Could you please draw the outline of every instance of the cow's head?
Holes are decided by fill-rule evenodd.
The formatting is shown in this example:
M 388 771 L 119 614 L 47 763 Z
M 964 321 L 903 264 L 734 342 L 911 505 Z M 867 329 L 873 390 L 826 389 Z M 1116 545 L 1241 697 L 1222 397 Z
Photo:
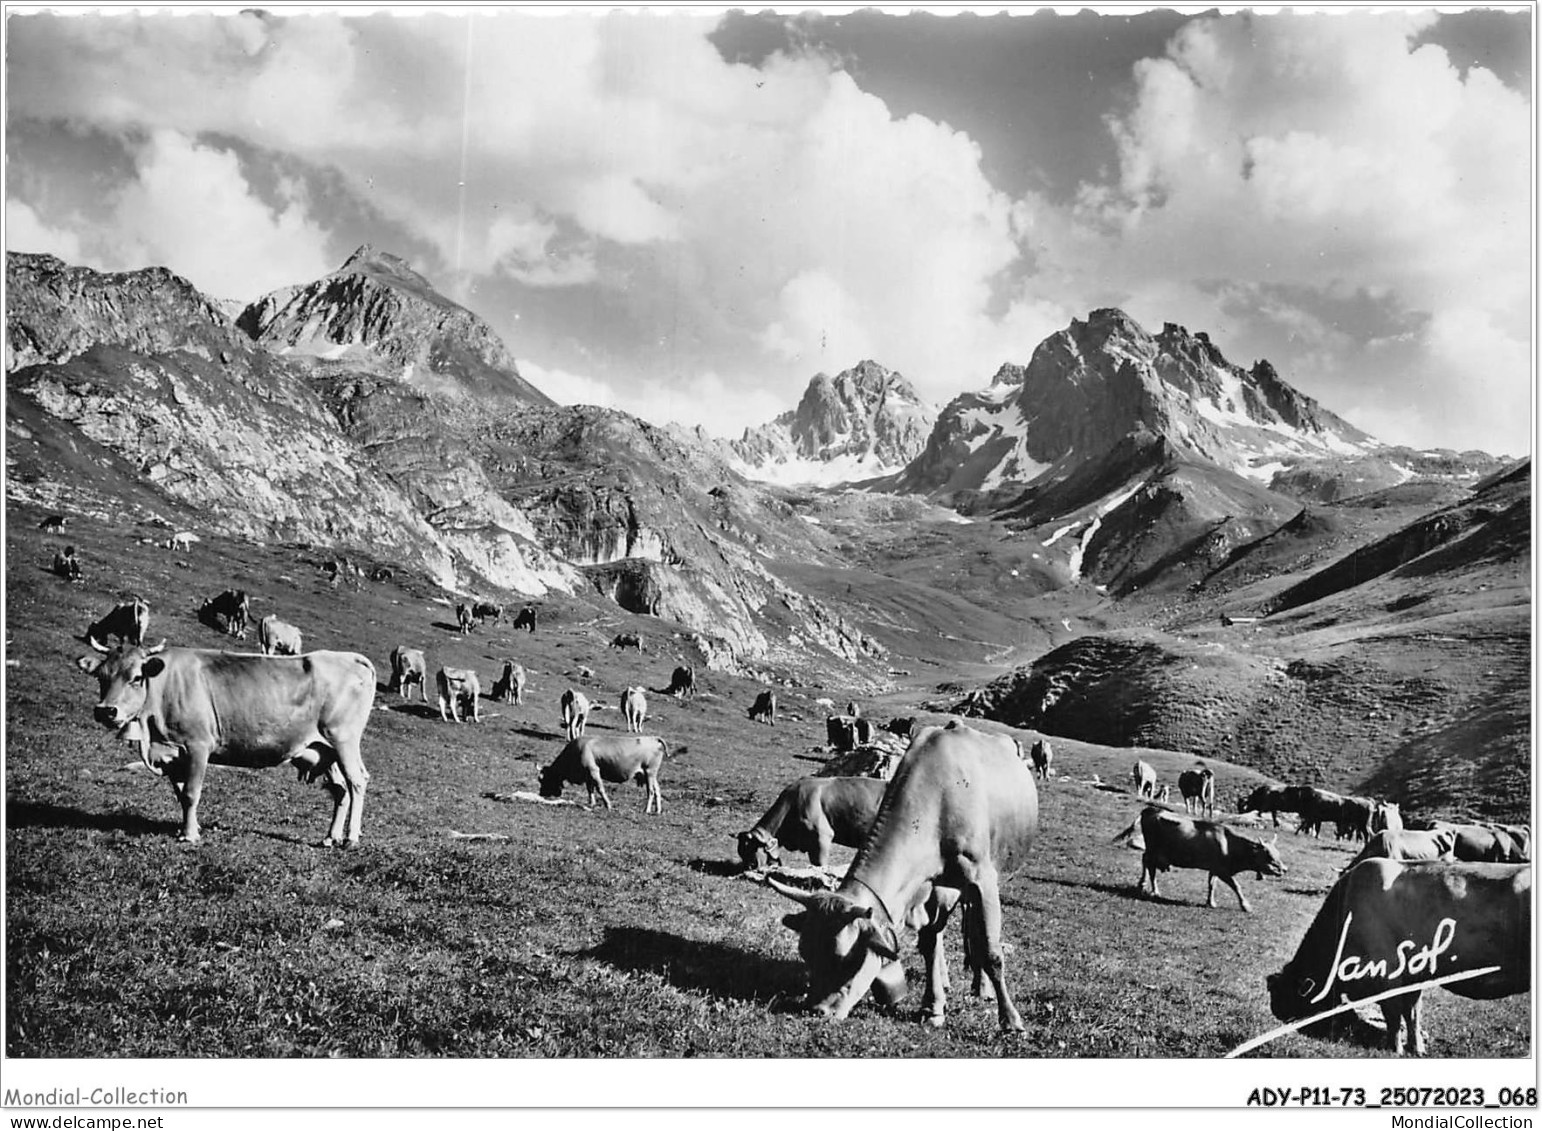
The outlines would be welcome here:
M 1270 1000 L 1271 1012 L 1278 1019 L 1284 1021 L 1296 1021 L 1324 1008 L 1312 1005 L 1311 1000 L 1318 987 L 1314 979 L 1293 972 L 1288 964 L 1284 970 L 1266 976 L 1266 985 Z
M 106 727 L 119 727 L 138 716 L 144 708 L 149 681 L 164 670 L 165 662 L 159 655 L 166 647 L 166 641 L 151 647 L 122 644 L 110 650 L 93 638 L 88 641 L 97 654 L 78 657 L 77 666 L 83 671 L 98 678 L 101 698 L 93 713 L 97 721 Z
M 768 880 L 773 889 L 804 906 L 802 911 L 785 916 L 782 923 L 799 934 L 799 951 L 809 970 L 810 1000 L 820 1012 L 842 1020 L 872 987 L 880 1002 L 895 1003 L 906 995 L 905 975 L 899 959 L 899 940 L 895 924 L 875 922 L 875 910 L 839 892 L 805 892 Z
M 541 797 L 549 799 L 560 797 L 563 789 L 564 781 L 563 775 L 557 764 L 553 763 L 539 772 L 539 793 Z
M 736 834 L 739 856 L 745 867 L 751 870 L 762 870 L 768 867 L 781 864 L 782 860 L 776 839 L 763 829 L 757 827 L 747 831 Z
M 1278 876 L 1286 874 L 1287 870 L 1277 848 L 1278 833 L 1265 842 L 1242 838 L 1248 846 L 1244 869 L 1254 870 L 1258 879 L 1262 880 L 1266 876 Z

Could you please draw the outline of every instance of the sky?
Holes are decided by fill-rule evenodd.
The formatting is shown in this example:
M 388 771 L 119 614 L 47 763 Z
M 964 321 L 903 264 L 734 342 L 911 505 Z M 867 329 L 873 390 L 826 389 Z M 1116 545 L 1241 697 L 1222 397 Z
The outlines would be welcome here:
M 810 378 L 870 358 L 902 373 L 934 404 L 985 386 L 1003 362 L 1026 363 L 1042 339 L 1099 306 L 1119 306 L 1154 333 L 1167 321 L 1205 332 L 1234 364 L 1269 359 L 1283 379 L 1382 441 L 1520 455 L 1532 449 L 1532 21 L 1529 9 L 1169 10 L 906 12 L 474 9 L 458 13 L 307 8 L 8 11 L 6 26 L 5 246 L 110 271 L 166 265 L 212 296 L 243 301 L 335 271 L 362 242 L 396 254 L 493 325 L 533 382 L 561 402 L 598 403 L 731 436 L 794 406 Z

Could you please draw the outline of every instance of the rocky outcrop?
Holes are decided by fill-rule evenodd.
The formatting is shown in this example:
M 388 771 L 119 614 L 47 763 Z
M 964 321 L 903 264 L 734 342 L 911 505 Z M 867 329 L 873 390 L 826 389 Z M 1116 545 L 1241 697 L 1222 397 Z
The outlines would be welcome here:
M 908 464 L 922 448 L 933 425 L 934 413 L 902 376 L 868 359 L 832 378 L 821 372 L 810 381 L 797 407 L 763 426 L 746 430 L 741 438 L 725 446 L 736 468 L 748 477 L 783 483 L 834 483 L 883 476 Z
M 442 296 L 403 260 L 365 245 L 356 251 L 339 270 L 308 285 L 279 289 L 244 309 L 237 324 L 249 337 L 270 349 L 334 359 L 345 356 L 376 369 L 397 374 L 424 391 L 435 394 L 549 407 L 554 402 L 521 377 L 514 359 L 503 342 L 480 317 Z

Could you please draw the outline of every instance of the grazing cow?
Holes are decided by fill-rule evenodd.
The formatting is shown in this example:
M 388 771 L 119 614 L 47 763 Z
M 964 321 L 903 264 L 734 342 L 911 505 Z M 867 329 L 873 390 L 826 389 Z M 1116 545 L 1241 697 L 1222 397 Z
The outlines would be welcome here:
M 1337 824 L 1342 814 L 1343 796 L 1314 787 L 1302 786 L 1291 786 L 1287 791 L 1290 803 L 1289 809 L 1300 815 L 1297 832 L 1319 836 L 1323 824 L 1329 822 Z
M 776 724 L 777 700 L 775 693 L 770 690 L 764 690 L 758 694 L 755 701 L 748 710 L 748 716 L 751 721 L 765 721 L 774 727 Z
M 608 811 L 612 806 L 603 782 L 624 783 L 634 779 L 647 788 L 646 813 L 662 813 L 662 803 L 659 785 L 659 772 L 666 753 L 665 741 L 655 736 L 634 735 L 574 737 L 566 744 L 552 763 L 539 773 L 539 793 L 546 798 L 558 798 L 565 783 L 587 785 L 588 803 L 592 808 L 597 795 Z
M 66 546 L 63 551 L 55 553 L 52 563 L 52 571 L 57 575 L 71 581 L 82 580 L 82 568 L 73 546 Z
M 299 655 L 302 651 L 302 636 L 298 628 L 281 620 L 275 615 L 270 614 L 259 621 L 257 635 L 260 648 L 263 655 Z
M 584 734 L 588 715 L 591 709 L 590 703 L 584 694 L 569 688 L 560 696 L 560 711 L 567 737 L 570 742 Z
M 456 611 L 458 630 L 461 635 L 466 635 L 471 632 L 473 625 L 473 618 L 471 607 L 463 603 L 458 603 L 456 607 Z
M 1404 827 L 1398 805 L 1393 803 L 1377 802 L 1372 813 L 1370 823 L 1370 832 L 1374 834 L 1384 831 L 1401 831 Z
M 1341 871 L 1346 871 L 1367 859 L 1383 858 L 1401 861 L 1455 860 L 1454 852 L 1458 835 L 1455 830 L 1425 831 L 1400 830 L 1379 832 L 1370 837 L 1365 846 Z
M 1180 773 L 1178 781 L 1180 793 L 1183 799 L 1186 811 L 1203 815 L 1207 818 L 1214 819 L 1214 797 L 1215 793 L 1214 774 L 1207 766 L 1195 771 L 1185 771 Z
M 1170 783 L 1164 783 L 1160 787 L 1154 799 L 1164 805 L 1170 803 L 1172 787 Z
M 1052 771 L 1053 757 L 1053 748 L 1046 742 L 1039 738 L 1033 744 L 1030 750 L 1030 759 L 1032 768 L 1036 777 L 1046 782 Z
M 783 789 L 776 802 L 750 830 L 736 834 L 740 858 L 747 869 L 761 869 L 782 863 L 779 847 L 808 854 L 812 865 L 824 867 L 833 844 L 859 848 L 873 825 L 887 782 L 867 777 L 805 777 Z
M 693 665 L 676 666 L 671 677 L 671 682 L 666 693 L 674 696 L 679 700 L 683 702 L 686 697 L 694 698 L 696 691 L 696 683 Z
M 904 972 L 898 956 L 903 926 L 916 924 L 927 971 L 926 1016 L 933 1027 L 944 1024 L 947 974 L 940 936 L 953 909 L 963 904 L 965 941 L 994 988 L 1001 1029 L 1024 1029 L 1005 980 L 1001 933 L 1000 879 L 1022 867 L 1038 827 L 1037 791 L 1030 771 L 1010 737 L 977 732 L 955 719 L 945 727 L 925 727 L 917 734 L 883 796 L 877 816 L 843 881 L 835 892 L 809 893 L 770 881 L 772 888 L 804 907 L 783 922 L 799 934 L 799 952 L 810 969 L 810 999 L 827 1015 L 843 1019 L 876 982 L 880 998 L 893 1002 L 904 994 Z
M 1261 814 L 1265 812 L 1270 813 L 1274 827 L 1279 828 L 1279 812 L 1283 811 L 1290 812 L 1294 811 L 1291 791 L 1289 787 L 1270 785 L 1261 785 L 1252 790 L 1237 806 L 1237 813 L 1257 812 Z
M 1457 837 L 1453 850 L 1456 860 L 1468 862 L 1515 863 L 1529 862 L 1530 831 L 1526 828 L 1491 824 L 1455 824 L 1444 822 L 1434 822 L 1441 830 L 1453 832 Z
M 884 729 L 902 738 L 910 738 L 916 728 L 916 721 L 914 717 L 892 718 L 884 725 Z
M 1371 822 L 1377 804 L 1369 798 L 1350 796 L 1342 799 L 1335 825 L 1337 839 L 1355 839 L 1363 842 L 1368 840 L 1371 834 Z
M 54 533 L 62 532 L 69 521 L 66 515 L 49 515 L 39 522 L 38 529 L 45 532 Z
M 398 694 L 404 699 L 410 698 L 410 688 L 414 683 L 418 686 L 421 700 L 426 703 L 426 659 L 423 651 L 399 646 L 390 655 L 391 673 L 390 690 Z
M 526 673 L 522 666 L 510 660 L 506 660 L 501 674 L 492 687 L 491 696 L 495 702 L 522 704 L 526 681 Z
M 1156 774 L 1154 768 L 1142 760 L 1137 760 L 1132 767 L 1131 777 L 1134 790 L 1137 797 L 1150 799 L 1154 798 L 1157 782 Z
M 1254 871 L 1258 877 L 1285 875 L 1286 869 L 1275 847 L 1275 840 L 1261 842 L 1241 835 L 1218 823 L 1182 817 L 1148 805 L 1141 813 L 1139 824 L 1145 844 L 1138 890 L 1142 890 L 1149 876 L 1152 896 L 1160 896 L 1156 873 L 1176 867 L 1207 870 L 1208 874 L 1207 906 L 1214 908 L 1214 882 L 1219 877 L 1235 892 L 1244 913 L 1252 910 L 1232 877 L 1241 872 Z
M 856 718 L 861 716 L 861 711 L 860 704 L 856 701 L 850 701 L 847 706 L 847 715 L 852 718 Z
M 643 686 L 625 688 L 622 694 L 620 706 L 628 732 L 641 733 L 647 714 L 647 705 Z
M 514 618 L 513 625 L 514 630 L 525 629 L 533 634 L 536 629 L 537 614 L 534 607 L 527 606 Z
M 440 667 L 436 676 L 438 703 L 442 721 L 462 722 L 462 712 L 466 715 L 466 721 L 480 722 L 479 705 L 480 689 L 479 678 L 474 670 Z
M 376 669 L 365 656 L 343 652 L 313 652 L 301 657 L 272 657 L 187 648 L 167 648 L 164 642 L 152 647 L 122 645 L 112 651 L 94 643 L 98 655 L 79 657 L 78 666 L 99 680 L 100 699 L 93 716 L 123 739 L 137 742 L 143 764 L 170 779 L 182 810 L 181 841 L 196 842 L 201 838 L 197 812 L 207 768 L 212 763 L 258 769 L 296 762 L 303 780 L 323 780 L 335 804 L 325 844 L 359 842 L 368 777 L 359 745 L 375 697 Z M 151 743 L 177 748 L 171 758 L 152 762 Z
M 148 626 L 150 611 L 148 605 L 136 596 L 129 602 L 115 605 L 106 615 L 88 627 L 83 639 L 89 642 L 106 642 L 110 635 L 134 645 L 142 644 Z
M 245 590 L 226 590 L 202 603 L 199 613 L 199 620 L 213 628 L 240 639 L 245 640 L 250 618 L 250 608 L 249 599 Z
M 187 531 L 181 531 L 173 534 L 166 543 L 164 548 L 186 552 L 191 549 L 192 545 L 201 541 L 197 535 Z
M 641 635 L 633 632 L 623 632 L 614 637 L 608 647 L 620 650 L 632 648 L 640 652 L 643 648 Z
M 1338 1006 L 1341 996 L 1354 1002 L 1435 977 L 1498 966 L 1498 971 L 1444 985 L 1445 990 L 1469 999 L 1494 1000 L 1531 989 L 1531 866 L 1440 862 L 1403 863 L 1387 859 L 1368 859 L 1347 871 L 1332 888 L 1292 959 L 1266 982 L 1273 1016 L 1285 1021 L 1297 1021 Z M 1402 1053 L 1405 1028 L 1417 1055 L 1426 1052 L 1420 990 L 1380 1001 L 1390 1049 Z
M 483 602 L 475 602 L 472 607 L 472 616 L 479 627 L 489 618 L 495 624 L 501 623 L 503 615 L 502 605 Z

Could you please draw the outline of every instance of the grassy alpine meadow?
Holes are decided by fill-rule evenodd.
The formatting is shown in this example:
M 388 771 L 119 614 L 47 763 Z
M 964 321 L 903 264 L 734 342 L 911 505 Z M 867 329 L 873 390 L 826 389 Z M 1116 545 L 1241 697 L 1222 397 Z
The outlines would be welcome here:
M 1351 849 L 1280 830 L 1286 877 L 1237 879 L 1255 909 L 1245 915 L 1224 885 L 1208 910 L 1202 872 L 1168 872 L 1160 899 L 1136 892 L 1141 854 L 1113 840 L 1140 812 L 1128 786 L 1132 760 L 1143 756 L 1167 783 L 1195 762 L 1189 753 L 1106 748 L 1053 738 L 1058 776 L 1041 790 L 1041 832 L 1028 866 L 1002 884 L 1008 979 L 1028 1027 L 1024 1035 L 1000 1035 L 994 1006 L 966 995 L 958 926 L 947 933 L 955 987 L 943 1031 L 918 1022 L 922 962 L 906 939 L 912 999 L 891 1010 L 865 1002 L 842 1024 L 805 1014 L 795 936 L 781 924 L 792 904 L 740 871 L 732 835 L 754 824 L 786 783 L 820 768 L 826 697 L 842 705 L 855 693 L 839 686 L 782 686 L 776 728 L 746 719 L 760 683 L 698 668 L 699 696 L 682 704 L 661 693 L 685 645 L 657 621 L 574 598 L 544 599 L 534 635 L 490 623 L 462 638 L 437 590 L 398 567 L 389 581 L 326 580 L 323 549 L 203 541 L 184 551 L 159 548 L 169 531 L 80 520 L 68 533 L 86 568 L 76 585 L 46 571 L 59 536 L 40 534 L 32 509 L 12 507 L 7 538 L 6 901 L 7 1052 L 13 1057 L 976 1057 L 1216 1057 L 1274 1026 L 1263 982 L 1291 956 Z M 255 651 L 197 622 L 199 601 L 230 586 L 248 589 L 256 618 L 273 612 L 303 630 L 306 648 L 357 650 L 375 662 L 380 685 L 362 748 L 371 776 L 360 847 L 320 849 L 331 802 L 289 770 L 210 769 L 201 807 L 203 843 L 179 845 L 173 791 L 91 717 L 97 683 L 76 669 L 84 627 L 134 592 L 151 604 L 150 641 Z M 644 816 L 641 787 L 610 786 L 614 809 L 585 809 L 583 789 L 567 786 L 564 806 L 517 799 L 562 745 L 557 698 L 570 685 L 600 704 L 589 733 L 623 732 L 618 695 L 633 683 L 650 689 L 646 732 L 667 739 L 662 816 Z M 445 724 L 434 707 L 387 692 L 388 654 L 397 644 L 424 648 L 431 675 L 441 665 L 476 668 L 485 693 L 509 657 L 530 673 L 523 705 L 481 702 L 481 723 Z M 1530 995 L 1474 1003 L 1435 990 L 1425 1006 L 1433 1056 L 1528 1056 Z M 1389 1055 L 1366 1036 L 1321 1041 L 1294 1034 L 1253 1055 L 1330 1058 Z M 1232 764 L 1212 761 L 1223 809 L 1262 777 Z M 866 708 L 877 719 L 914 714 L 935 688 L 917 686 Z M 620 630 L 642 634 L 642 653 L 607 646 Z

